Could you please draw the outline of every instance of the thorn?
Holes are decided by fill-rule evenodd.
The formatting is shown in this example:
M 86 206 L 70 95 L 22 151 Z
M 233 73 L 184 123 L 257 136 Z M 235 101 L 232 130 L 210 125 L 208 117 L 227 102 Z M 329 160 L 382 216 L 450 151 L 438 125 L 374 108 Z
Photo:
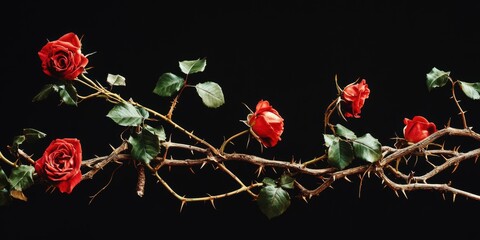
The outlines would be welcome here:
M 452 171 L 453 174 L 457 169 L 459 165 L 459 162 L 457 162 L 454 167 Z
M 353 182 L 346 176 L 345 175 L 344 179 L 349 182 Z
M 202 163 L 200 167 L 201 170 L 205 165 L 207 163 L 205 161 L 203 162 Z
M 402 193 L 403 193 L 406 199 L 408 199 L 408 198 L 404 189 L 402 189 Z
M 190 167 L 189 170 L 194 174 L 195 174 L 194 170 L 192 170 L 194 169 Z
M 214 203 L 214 199 L 212 198 L 211 197 L 210 201 L 212 205 L 212 206 L 216 211 L 216 207 Z
M 399 197 L 398 191 L 394 191 L 397 197 Z
M 256 171 L 257 173 L 257 177 L 261 176 L 260 175 L 264 170 L 264 169 L 263 165 L 260 165 Z
M 186 201 L 182 200 L 181 207 L 180 208 L 180 212 L 182 212 L 183 208 L 186 203 Z
M 307 204 L 308 202 L 305 196 L 302 196 L 302 198 Z
M 456 196 L 458 194 L 454 193 L 453 196 L 452 202 L 455 202 Z
M 442 196 L 443 200 L 446 200 L 445 193 L 442 193 Z

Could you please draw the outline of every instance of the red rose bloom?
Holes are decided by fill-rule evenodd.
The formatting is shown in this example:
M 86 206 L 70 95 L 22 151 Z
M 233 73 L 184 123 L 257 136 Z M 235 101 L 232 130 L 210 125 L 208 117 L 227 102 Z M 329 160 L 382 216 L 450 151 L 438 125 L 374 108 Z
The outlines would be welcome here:
M 81 42 L 77 35 L 71 32 L 64 35 L 57 40 L 48 42 L 38 53 L 38 55 L 41 59 L 43 72 L 49 76 L 62 80 L 74 80 L 78 76 L 85 71 L 85 67 L 88 63 L 88 58 L 81 53 Z
M 360 83 L 355 84 L 351 84 L 345 87 L 342 93 L 342 97 L 344 109 L 344 116 L 349 117 L 360 118 L 361 109 L 364 106 L 365 100 L 369 97 L 370 91 L 367 84 L 365 79 L 362 79 Z
M 82 151 L 80 142 L 78 139 L 70 138 L 66 138 L 62 139 L 57 139 L 52 141 L 45 151 L 42 157 L 35 162 L 35 171 L 40 177 L 56 187 L 63 193 L 71 193 L 74 187 L 81 181 L 82 175 L 80 169 L 82 161 Z
M 274 108 L 270 105 L 268 101 L 260 100 L 256 106 L 256 112 L 252 113 L 247 116 L 247 122 L 250 127 L 251 131 L 258 140 L 266 147 L 272 147 L 276 145 L 281 138 L 280 137 L 284 130 L 284 120 Z
M 412 143 L 416 143 L 424 139 L 433 133 L 437 131 L 436 125 L 434 123 L 430 122 L 425 118 L 421 116 L 414 116 L 412 120 L 404 117 L 404 121 L 403 121 L 406 126 L 404 127 L 403 132 L 404 136 L 407 141 Z

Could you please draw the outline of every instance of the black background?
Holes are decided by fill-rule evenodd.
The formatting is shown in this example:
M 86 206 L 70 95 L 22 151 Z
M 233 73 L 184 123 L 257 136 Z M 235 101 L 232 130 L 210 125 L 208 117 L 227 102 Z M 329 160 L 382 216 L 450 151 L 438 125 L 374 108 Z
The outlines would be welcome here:
M 6 145 L 27 126 L 47 133 L 46 139 L 22 148 L 37 158 L 53 138 L 74 137 L 81 139 L 85 159 L 108 154 L 111 145 L 118 146 L 122 129 L 105 116 L 112 105 L 97 99 L 81 103 L 78 107 L 59 105 L 59 98 L 53 97 L 41 102 L 32 103 L 32 98 L 50 80 L 41 71 L 37 53 L 47 40 L 53 40 L 70 31 L 82 36 L 83 53 L 91 53 L 88 76 L 103 82 L 109 72 L 126 77 L 127 87 L 114 89 L 125 98 L 130 98 L 165 113 L 170 101 L 151 93 L 158 78 L 164 72 L 179 74 L 178 61 L 207 57 L 206 72 L 190 76 L 191 82 L 215 81 L 223 88 L 226 104 L 216 110 L 204 107 L 193 89 L 187 89 L 174 113 L 174 120 L 218 147 L 225 138 L 245 129 L 241 121 L 249 114 L 242 102 L 253 108 L 260 98 L 267 100 L 285 117 L 285 131 L 278 145 L 261 153 L 257 144 L 244 145 L 243 137 L 229 151 L 247 152 L 269 158 L 306 161 L 323 154 L 323 117 L 326 106 L 337 96 L 333 77 L 337 74 L 341 86 L 364 77 L 372 90 L 359 119 L 337 120 L 359 134 L 370 133 L 384 145 L 392 145 L 394 136 L 401 136 L 404 116 L 424 115 L 441 129 L 451 117 L 453 127 L 463 127 L 447 87 L 428 92 L 424 77 L 434 67 L 451 72 L 452 78 L 470 82 L 478 81 L 478 67 L 480 63 L 479 4 L 473 1 L 458 1 L 446 4 L 434 1 L 223 1 L 216 2 L 117 1 L 108 2 L 18 1 L 2 9 L 2 65 L 0 86 L 2 107 L 1 152 L 6 153 Z M 359 198 L 359 178 L 351 178 L 352 182 L 341 181 L 308 202 L 294 198 L 285 215 L 268 220 L 246 194 L 215 201 L 215 209 L 208 203 L 188 203 L 180 213 L 180 203 L 149 175 L 144 198 L 135 195 L 135 170 L 130 164 L 116 170 L 113 164 L 90 180 L 79 184 L 72 194 L 44 193 L 44 186 L 34 186 L 26 192 L 28 203 L 17 202 L 0 210 L 0 239 L 80 237 L 84 238 L 137 236 L 158 238 L 195 236 L 203 238 L 256 237 L 279 237 L 378 236 L 390 232 L 386 237 L 428 236 L 463 233 L 469 237 L 478 236 L 475 219 L 480 212 L 478 201 L 459 197 L 453 202 L 449 193 L 444 200 L 439 192 L 412 192 L 397 196 L 374 176 L 364 180 Z M 236 187 L 234 182 L 207 167 L 192 174 L 186 169 L 171 170 L 164 175 L 180 193 L 201 195 Z M 461 189 L 478 193 L 478 163 L 465 161 L 451 177 Z M 476 129 L 478 124 L 478 103 L 460 94 L 470 125 Z M 249 166 L 232 166 L 247 183 L 255 174 Z M 113 172 L 112 182 L 89 204 L 89 199 L 107 184 Z M 185 140 L 181 133 L 172 133 L 173 140 Z M 461 142 L 462 146 L 477 147 L 476 143 Z

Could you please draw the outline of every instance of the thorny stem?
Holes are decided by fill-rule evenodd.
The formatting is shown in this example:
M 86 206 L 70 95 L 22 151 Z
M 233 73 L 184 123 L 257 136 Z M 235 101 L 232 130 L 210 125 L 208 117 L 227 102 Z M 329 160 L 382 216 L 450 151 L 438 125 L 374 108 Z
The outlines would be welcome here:
M 322 160 L 326 159 L 328 157 L 325 153 L 324 155 L 315 158 L 302 164 L 303 166 L 307 166 L 315 163 Z
M 173 100 L 171 105 L 169 111 L 166 116 L 169 119 L 171 119 L 173 114 L 173 112 L 178 102 L 178 100 L 180 97 L 180 96 L 187 85 L 188 75 L 187 75 L 184 80 L 182 87 L 179 91 L 177 95 L 175 96 L 174 100 Z
M 228 161 L 236 161 L 257 166 L 262 169 L 268 167 L 275 169 L 283 169 L 291 174 L 308 176 L 323 180 L 321 184 L 313 189 L 307 189 L 297 179 L 294 184 L 300 192 L 300 196 L 306 199 L 318 195 L 337 181 L 343 179 L 349 181 L 348 176 L 369 176 L 373 173 L 384 181 L 393 191 L 436 190 L 464 196 L 473 199 L 480 199 L 480 195 L 459 190 L 447 184 L 437 184 L 427 183 L 428 180 L 454 166 L 456 168 L 463 161 L 470 159 L 476 160 L 480 155 L 480 150 L 476 149 L 462 153 L 455 150 L 447 150 L 442 147 L 438 149 L 430 149 L 426 147 L 445 135 L 453 136 L 466 137 L 480 142 L 480 135 L 468 129 L 459 129 L 447 127 L 434 133 L 422 141 L 403 148 L 382 147 L 382 159 L 374 163 L 341 170 L 331 167 L 317 168 L 308 166 L 315 160 L 319 160 L 325 156 L 319 157 L 303 164 L 292 161 L 267 159 L 252 155 L 235 153 L 218 156 L 210 156 L 194 159 L 164 159 L 160 161 L 162 166 L 188 167 L 201 166 L 208 162 L 213 162 L 231 177 L 240 184 L 239 188 L 228 193 L 205 197 L 198 197 L 188 198 L 175 192 L 167 182 L 158 175 L 158 169 L 147 165 L 161 183 L 177 198 L 183 203 L 193 201 L 206 201 L 229 196 L 247 191 L 255 199 L 257 194 L 251 192 L 252 188 L 263 186 L 259 184 L 246 185 L 223 164 Z M 435 156 L 445 159 L 440 165 L 432 165 L 432 169 L 422 175 L 411 175 L 414 173 L 402 173 L 392 165 L 398 159 L 403 159 L 410 156 L 422 156 L 426 158 Z M 200 153 L 207 154 L 209 150 L 181 143 L 163 142 L 164 147 L 187 149 Z M 84 161 L 90 166 L 95 165 L 113 156 L 101 157 Z M 119 154 L 114 158 L 118 161 L 127 161 L 132 160 L 130 154 Z M 385 169 L 392 172 L 397 179 L 392 179 L 384 173 Z M 400 181 L 404 181 L 403 185 Z
M 146 107 L 134 101 L 130 100 L 129 103 L 135 106 L 140 107 L 144 109 L 153 115 L 160 118 L 166 122 L 195 140 L 206 146 L 215 154 L 219 154 L 219 150 L 204 140 L 183 128 L 179 125 L 173 121 L 168 116 L 161 114 L 154 110 Z M 80 76 L 85 79 L 85 81 L 78 79 L 78 81 L 86 86 L 91 88 L 95 90 L 104 97 L 106 98 L 106 100 L 115 104 L 117 103 L 128 102 L 123 99 L 120 95 L 113 93 L 100 85 L 94 82 L 83 74 Z M 96 93 L 89 96 L 98 96 Z
M 279 168 L 292 175 L 305 175 L 321 181 L 318 186 L 312 189 L 308 189 L 302 185 L 300 178 L 295 180 L 294 184 L 302 198 L 306 199 L 319 194 L 339 180 L 343 179 L 349 181 L 349 176 L 359 176 L 362 181 L 365 176 L 370 177 L 371 173 L 381 179 L 383 184 L 396 192 L 400 191 L 406 196 L 406 191 L 423 190 L 435 190 L 443 193 L 448 192 L 455 196 L 460 195 L 471 199 L 480 200 L 480 195 L 467 192 L 452 187 L 450 182 L 443 184 L 427 183 L 427 181 L 452 167 L 457 168 L 461 162 L 470 159 L 477 160 L 480 156 L 480 148 L 465 152 L 458 152 L 458 147 L 451 150 L 444 149 L 444 145 L 435 144 L 436 140 L 443 136 L 461 136 L 480 141 L 480 135 L 468 128 L 465 115 L 454 92 L 454 87 L 457 82 L 450 79 L 452 86 L 452 96 L 460 112 L 463 122 L 463 129 L 458 129 L 448 126 L 432 134 L 420 142 L 401 148 L 382 146 L 382 158 L 376 162 L 341 170 L 331 167 L 313 167 L 314 163 L 326 159 L 327 154 L 315 158 L 302 164 L 292 161 L 265 159 L 254 155 L 233 153 L 229 154 L 224 153 L 226 145 L 238 137 L 249 132 L 248 129 L 238 133 L 225 140 L 219 149 L 193 134 L 170 119 L 180 94 L 186 85 L 186 81 L 180 92 L 174 100 L 167 115 L 161 114 L 136 102 L 129 100 L 130 104 L 144 109 L 202 144 L 206 148 L 180 143 L 175 143 L 168 141 L 161 143 L 163 147 L 185 149 L 205 155 L 206 156 L 194 159 L 175 159 L 157 156 L 152 161 L 160 164 L 154 167 L 149 164 L 142 164 L 139 169 L 139 180 L 136 191 L 139 196 L 143 195 L 145 180 L 143 167 L 148 168 L 162 185 L 173 195 L 180 200 L 182 208 L 186 202 L 203 201 L 210 201 L 214 206 L 214 200 L 231 196 L 243 192 L 247 192 L 254 198 L 259 197 L 251 190 L 263 186 L 263 183 L 252 183 L 246 186 L 224 163 L 228 161 L 237 161 L 258 166 L 259 175 L 265 167 L 270 167 L 276 172 Z M 164 166 L 181 166 L 185 167 L 202 166 L 207 163 L 214 164 L 240 185 L 237 189 L 220 194 L 188 198 L 177 193 L 159 174 L 158 170 Z M 114 149 L 110 155 L 82 161 L 82 166 L 92 169 L 82 176 L 83 180 L 92 179 L 95 174 L 111 162 L 136 161 L 131 155 L 122 153 L 129 148 L 125 140 L 118 148 Z M 127 102 L 127 100 L 103 87 L 100 83 L 94 81 L 83 75 L 76 80 L 97 92 L 86 96 L 78 96 L 83 100 L 98 97 L 104 98 L 109 102 L 117 104 Z M 412 156 L 422 157 L 433 166 L 431 170 L 421 175 L 416 176 L 414 172 L 404 173 L 392 165 Z M 325 113 L 325 119 L 324 131 L 329 126 L 333 132 L 333 125 L 329 124 L 331 115 L 342 99 L 338 98 L 329 104 Z M 10 161 L 0 151 L 0 160 L 13 167 L 18 165 L 14 162 Z M 441 164 L 433 164 L 428 161 L 429 156 L 442 158 Z M 35 162 L 27 155 L 19 149 L 19 155 L 31 163 Z M 439 147 L 439 149 L 428 149 L 429 146 Z M 387 176 L 386 171 L 393 174 Z
M 220 154 L 223 154 L 224 152 L 224 150 L 227 144 L 237 137 L 238 137 L 244 134 L 249 132 L 249 129 L 247 129 L 232 136 L 223 142 L 219 150 Z
M 330 103 L 327 107 L 326 112 L 325 110 L 324 125 L 324 132 L 326 132 L 327 127 L 331 127 L 330 128 L 333 132 L 333 128 L 331 124 L 330 123 L 330 119 L 331 115 L 335 110 L 336 109 L 335 107 L 339 100 L 339 98 L 336 98 L 335 100 Z
M 466 119 L 465 112 L 460 105 L 455 93 L 455 85 L 457 82 L 458 81 L 453 81 L 449 76 L 449 79 L 452 84 L 452 89 L 451 87 L 452 94 L 452 98 L 453 98 L 456 105 L 460 112 L 458 113 L 462 116 L 461 117 L 463 124 L 463 126 L 466 130 L 468 127 Z

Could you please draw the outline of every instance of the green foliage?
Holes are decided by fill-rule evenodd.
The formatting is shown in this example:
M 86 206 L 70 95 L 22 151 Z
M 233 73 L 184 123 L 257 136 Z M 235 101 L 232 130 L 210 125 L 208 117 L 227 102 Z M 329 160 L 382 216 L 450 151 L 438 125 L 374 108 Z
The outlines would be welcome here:
M 43 86 L 43 87 L 37 95 L 35 95 L 32 101 L 35 102 L 43 100 L 47 98 L 51 93 L 56 91 L 57 86 L 53 84 L 47 84 Z
M 334 128 L 335 130 L 336 135 L 337 135 L 346 139 L 348 139 L 352 140 L 357 138 L 357 137 L 354 132 L 340 124 L 336 124 Z
M 375 138 L 374 138 L 368 133 L 363 136 L 353 141 L 353 146 L 355 157 L 371 163 L 375 162 L 381 159 L 382 156 L 381 151 L 381 145 L 379 141 Z
M 196 90 L 202 101 L 205 106 L 212 108 L 217 108 L 222 105 L 223 105 L 225 101 L 222 89 L 217 83 L 209 81 L 210 82 L 199 83 L 195 85 Z M 153 91 L 156 94 L 163 97 L 168 97 L 172 96 L 180 91 L 183 87 L 187 85 L 186 80 L 172 73 L 164 73 L 159 78 Z M 204 71 L 206 66 L 206 59 L 198 59 L 196 60 L 187 60 L 179 62 L 179 66 L 182 72 L 187 75 Z
M 446 72 L 438 69 L 434 67 L 427 75 L 427 82 L 426 80 L 427 86 L 429 91 L 434 88 L 439 87 L 443 87 L 448 81 L 450 72 Z M 476 82 L 472 83 L 456 80 L 455 83 L 458 83 L 461 89 L 465 95 L 471 99 L 476 100 L 480 99 L 480 82 Z
M 458 81 L 462 90 L 465 94 L 468 97 L 474 100 L 476 100 L 480 99 L 480 84 L 479 82 L 471 83 L 460 81 Z
M 128 140 L 129 144 L 131 144 L 132 148 L 131 153 L 134 158 L 143 162 L 147 164 L 159 154 L 161 150 L 160 145 L 160 141 L 165 140 L 165 133 L 162 126 L 161 130 L 149 126 L 145 128 L 139 133 L 135 133 L 130 136 Z
M 282 175 L 278 181 L 272 179 L 267 177 L 263 179 L 264 186 L 261 189 L 258 196 L 257 202 L 260 209 L 269 219 L 279 216 L 285 212 L 290 205 L 291 201 L 289 193 L 284 189 L 292 189 L 293 185 L 294 179 L 286 175 Z
M 427 76 L 427 80 L 426 82 L 428 90 L 431 91 L 433 88 L 442 87 L 448 82 L 450 72 L 446 72 L 433 67 L 431 71 L 425 76 Z
M 156 94 L 163 97 L 169 97 L 176 93 L 180 90 L 184 83 L 184 79 L 172 73 L 163 73 L 159 78 L 153 91 Z
M 8 178 L 4 171 L 0 167 L 0 206 L 6 205 L 11 202 L 12 198 L 13 197 L 17 199 L 26 200 L 26 196 L 22 192 L 34 184 L 33 175 L 35 170 L 33 166 L 29 165 L 19 165 L 18 167 L 14 167 L 11 172 L 10 176 Z
M 117 74 L 117 75 L 112 74 L 108 74 L 107 77 L 107 83 L 111 86 L 126 86 L 126 81 L 125 77 L 122 76 Z
M 77 93 L 76 89 L 73 84 L 69 83 L 67 83 L 65 84 L 59 85 L 59 96 L 61 97 L 62 101 L 66 103 L 68 105 L 72 105 L 77 106 Z
M 345 168 L 352 163 L 352 161 L 356 158 L 372 163 L 381 159 L 381 145 L 379 141 L 368 133 L 358 138 L 354 132 L 345 127 L 340 124 L 335 124 L 335 135 L 331 134 L 324 134 L 324 139 L 326 147 L 328 147 L 328 156 L 327 160 L 329 164 L 341 170 Z
M 144 128 L 145 130 L 149 131 L 158 137 L 159 141 L 163 141 L 166 140 L 166 134 L 164 129 L 163 126 L 159 126 L 158 128 L 155 128 L 149 125 L 145 125 Z
M 23 135 L 19 135 L 14 137 L 13 141 L 12 146 L 10 149 L 11 154 L 15 156 L 17 155 L 18 151 L 20 145 L 26 141 L 32 141 L 43 138 L 47 135 L 46 134 L 42 132 L 32 128 L 27 128 L 23 129 Z
M 23 131 L 25 138 L 26 141 L 31 141 L 43 138 L 47 135 L 46 134 L 38 130 L 31 128 L 24 128 Z
M 224 96 L 221 88 L 217 83 L 213 82 L 207 82 L 203 83 L 200 83 L 196 85 L 195 86 L 196 89 L 198 94 L 201 98 L 204 104 L 208 107 L 212 108 L 216 108 L 224 104 L 225 100 L 224 101 Z
M 107 115 L 107 117 L 111 118 L 113 121 L 122 126 L 136 126 L 142 124 L 145 119 L 149 117 L 148 111 L 142 108 L 136 107 L 131 104 L 127 102 L 123 102 L 116 105 L 111 109 Z
M 206 64 L 206 59 L 199 59 L 195 60 L 189 60 L 181 61 L 179 62 L 179 66 L 182 72 L 187 75 L 199 72 L 203 72 L 205 70 Z
M 354 158 L 354 156 L 353 149 L 351 144 L 345 140 L 338 137 L 336 137 L 333 142 L 331 146 L 328 149 L 328 158 L 327 160 L 329 164 L 341 170 L 345 168 L 349 165 L 350 165 Z
M 35 96 L 34 97 L 32 101 L 34 102 L 46 99 L 51 93 L 56 92 L 58 93 L 62 101 L 68 105 L 72 105 L 77 106 L 77 99 L 78 101 L 77 91 L 73 84 L 69 82 L 61 82 L 63 83 L 55 84 L 50 84 L 44 85 L 44 86 L 39 93 Z
M 13 168 L 9 178 L 10 186 L 11 184 L 11 189 L 18 191 L 22 191 L 33 185 L 34 181 L 33 180 L 33 174 L 35 170 L 33 166 L 29 165 L 20 165 L 19 167 Z

